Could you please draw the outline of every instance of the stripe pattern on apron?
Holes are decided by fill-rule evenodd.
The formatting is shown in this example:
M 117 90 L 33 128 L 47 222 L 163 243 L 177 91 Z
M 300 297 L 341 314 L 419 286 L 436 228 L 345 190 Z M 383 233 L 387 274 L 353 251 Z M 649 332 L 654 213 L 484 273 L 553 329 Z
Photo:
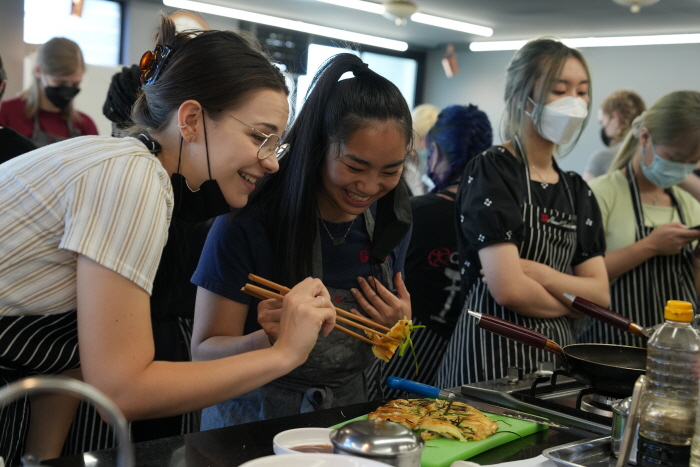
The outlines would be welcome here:
M 697 307 L 698 300 L 692 263 L 692 244 L 687 244 L 678 255 L 664 255 L 654 256 L 621 276 L 611 285 L 611 309 L 629 318 L 644 328 L 662 323 L 665 304 L 668 299 L 688 301 Z M 646 347 L 645 340 L 628 332 L 624 332 L 592 318 L 586 318 L 586 326 L 577 341 Z M 628 164 L 626 173 L 635 216 L 635 242 L 640 241 L 651 233 L 654 228 L 645 225 L 641 198 L 632 166 Z M 673 205 L 678 211 L 680 222 L 685 224 L 684 214 L 672 192 L 668 190 Z
M 72 311 L 64 313 L 45 315 L 0 316 L 0 384 L 4 385 L 29 376 L 58 374 L 67 370 L 79 367 L 79 358 L 77 328 L 77 312 Z M 11 466 L 20 464 L 20 458 L 23 453 L 30 413 L 29 401 L 26 397 L 0 407 L 0 456 L 4 457 L 6 465 Z
M 514 366 L 522 368 L 526 374 L 535 371 L 539 362 L 553 360 L 554 356 L 549 352 L 524 345 L 481 329 L 465 310 L 472 310 L 489 314 L 529 328 L 546 335 L 552 340 L 563 346 L 573 343 L 572 331 L 568 318 L 563 317 L 547 319 L 526 317 L 497 304 L 490 294 L 487 285 L 479 280 L 473 283 L 467 295 L 464 307 L 446 351 L 436 379 L 437 386 L 444 388 L 455 387 L 465 384 L 495 379 L 504 377 L 508 367 Z M 524 238 L 519 247 L 520 257 L 545 264 L 562 273 L 568 271 L 576 251 L 577 243 L 577 217 L 574 203 L 566 175 L 555 166 L 568 197 L 571 213 L 561 212 L 533 203 L 532 185 L 536 183 L 546 189 L 546 184 L 530 181 L 528 164 L 524 162 L 527 192 L 522 208 L 522 218 L 524 222 Z M 542 221 L 549 218 L 559 219 L 558 225 Z

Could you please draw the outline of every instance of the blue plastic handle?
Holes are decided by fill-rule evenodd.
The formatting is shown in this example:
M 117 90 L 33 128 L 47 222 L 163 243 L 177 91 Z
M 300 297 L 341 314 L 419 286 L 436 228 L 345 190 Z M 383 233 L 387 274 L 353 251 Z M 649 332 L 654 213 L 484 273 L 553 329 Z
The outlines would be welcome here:
M 402 390 L 411 393 L 430 398 L 436 399 L 442 396 L 441 389 L 413 381 L 391 376 L 386 379 L 387 386 L 392 389 Z

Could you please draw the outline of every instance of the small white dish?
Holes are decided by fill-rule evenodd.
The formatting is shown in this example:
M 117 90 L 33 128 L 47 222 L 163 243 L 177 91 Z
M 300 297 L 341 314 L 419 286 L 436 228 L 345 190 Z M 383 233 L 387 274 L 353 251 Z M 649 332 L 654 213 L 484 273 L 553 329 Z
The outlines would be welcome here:
M 363 458 L 343 455 L 331 454 L 309 454 L 301 453 L 297 456 L 277 456 L 275 455 L 263 457 L 244 463 L 239 467 L 387 467 L 387 464 L 372 460 Z
M 292 448 L 302 446 L 322 445 L 331 447 L 330 435 L 333 430 L 328 428 L 321 428 L 309 427 L 307 428 L 300 428 L 288 430 L 278 433 L 273 439 L 273 449 L 276 454 L 301 454 L 301 452 L 290 449 Z

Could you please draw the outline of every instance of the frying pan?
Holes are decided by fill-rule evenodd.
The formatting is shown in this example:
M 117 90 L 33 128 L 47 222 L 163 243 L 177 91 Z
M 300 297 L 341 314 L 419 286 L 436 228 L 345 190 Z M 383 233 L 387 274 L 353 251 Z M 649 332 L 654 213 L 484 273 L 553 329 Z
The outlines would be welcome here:
M 469 311 L 468 313 L 477 319 L 477 326 L 502 336 L 539 349 L 543 349 L 562 356 L 562 365 L 574 379 L 598 390 L 626 396 L 632 395 L 635 382 L 639 376 L 645 374 L 646 364 L 646 349 L 619 345 L 599 344 L 574 344 L 561 347 L 541 333 L 505 320 L 490 315 Z
M 628 318 L 607 308 L 601 306 L 595 303 L 571 294 L 564 293 L 565 297 L 571 300 L 571 307 L 576 310 L 612 326 L 644 338 L 649 338 L 654 329 L 643 328 Z

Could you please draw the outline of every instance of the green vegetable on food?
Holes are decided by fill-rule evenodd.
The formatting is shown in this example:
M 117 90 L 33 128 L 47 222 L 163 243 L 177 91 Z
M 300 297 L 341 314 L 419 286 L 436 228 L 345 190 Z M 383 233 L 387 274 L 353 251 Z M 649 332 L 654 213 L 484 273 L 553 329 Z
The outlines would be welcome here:
M 406 347 L 410 346 L 415 366 L 415 374 L 418 375 L 419 371 L 419 367 L 416 353 L 411 338 L 411 334 L 415 329 L 425 328 L 425 325 L 411 325 L 408 329 L 407 335 L 399 347 L 399 356 L 403 356 L 405 352 Z

